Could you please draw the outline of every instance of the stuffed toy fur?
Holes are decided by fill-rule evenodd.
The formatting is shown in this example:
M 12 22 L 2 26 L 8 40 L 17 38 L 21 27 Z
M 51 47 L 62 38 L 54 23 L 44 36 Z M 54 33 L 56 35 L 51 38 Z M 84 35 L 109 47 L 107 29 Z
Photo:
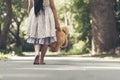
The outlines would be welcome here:
M 50 51 L 55 52 L 59 51 L 62 47 L 63 48 L 67 47 L 68 41 L 68 37 L 69 31 L 67 27 L 63 25 L 61 25 L 61 31 L 56 31 L 57 42 L 50 44 L 49 48 L 50 46 Z

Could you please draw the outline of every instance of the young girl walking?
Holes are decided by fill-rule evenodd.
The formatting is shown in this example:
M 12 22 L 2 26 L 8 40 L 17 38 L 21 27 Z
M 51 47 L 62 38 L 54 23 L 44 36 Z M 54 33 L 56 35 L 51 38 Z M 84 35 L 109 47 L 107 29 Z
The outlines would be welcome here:
M 56 36 L 56 30 L 60 30 L 60 25 L 58 21 L 56 9 L 54 4 L 54 0 L 28 0 L 28 11 L 29 15 L 28 24 L 27 35 L 28 37 L 27 42 L 33 44 L 34 44 L 35 53 L 36 53 L 35 57 L 34 62 L 33 64 L 37 64 L 37 65 L 41 64 L 45 64 L 44 61 L 44 57 L 48 48 L 48 46 L 52 43 L 53 43 L 57 41 Z

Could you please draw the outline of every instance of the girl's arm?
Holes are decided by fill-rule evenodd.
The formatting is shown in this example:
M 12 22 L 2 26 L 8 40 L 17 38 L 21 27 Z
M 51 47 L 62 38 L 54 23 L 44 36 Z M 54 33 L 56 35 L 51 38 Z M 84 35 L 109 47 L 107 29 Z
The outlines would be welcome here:
M 58 22 L 57 12 L 54 4 L 54 0 L 50 0 L 50 6 L 53 12 L 55 21 L 55 25 L 56 29 L 60 31 L 61 30 L 60 27 L 59 20 Z
M 28 0 L 28 13 L 29 15 L 30 11 L 33 6 L 32 0 Z

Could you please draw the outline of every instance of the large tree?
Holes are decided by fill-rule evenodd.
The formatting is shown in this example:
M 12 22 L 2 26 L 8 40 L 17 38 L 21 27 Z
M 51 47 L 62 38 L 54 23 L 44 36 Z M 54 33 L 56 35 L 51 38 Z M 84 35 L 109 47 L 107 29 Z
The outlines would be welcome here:
M 4 23 L 3 28 L 0 35 L 0 49 L 5 49 L 7 44 L 5 43 L 7 43 L 7 39 L 9 28 L 11 23 L 12 15 L 12 6 L 11 1 L 13 0 L 5 0 L 6 6 L 6 13 L 7 13 L 5 22 Z
M 116 47 L 118 43 L 118 36 L 116 28 L 116 23 L 114 11 L 114 4 L 112 4 L 116 1 L 114 0 L 90 0 L 91 9 L 92 27 L 92 36 L 93 34 L 92 41 L 92 50 L 93 54 L 100 54 L 104 52 L 108 52 L 107 53 L 112 50 L 114 54 L 114 51 L 113 51 Z

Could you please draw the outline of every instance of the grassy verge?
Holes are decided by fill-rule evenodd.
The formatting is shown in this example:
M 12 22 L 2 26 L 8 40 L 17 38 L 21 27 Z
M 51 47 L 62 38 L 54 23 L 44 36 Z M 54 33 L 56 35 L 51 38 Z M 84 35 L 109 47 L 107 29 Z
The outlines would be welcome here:
M 7 60 L 9 58 L 8 55 L 6 55 L 2 53 L 0 53 L 0 60 Z
M 70 51 L 66 52 L 62 52 L 63 55 L 81 55 L 86 54 L 88 53 L 79 49 L 71 49 Z
M 15 55 L 16 54 L 12 53 L 0 51 L 0 60 L 7 60 L 11 57 Z
M 83 53 L 79 50 L 71 50 L 68 52 L 61 52 L 61 54 L 65 56 L 66 55 L 74 55 L 83 57 L 87 57 L 100 58 L 107 59 L 105 58 L 112 59 L 120 59 L 120 55 L 112 54 L 100 54 L 94 55 L 90 53 Z
M 97 55 L 91 55 L 91 57 L 97 57 L 104 58 L 108 57 L 115 58 L 120 58 L 120 55 L 112 54 L 101 54 Z

